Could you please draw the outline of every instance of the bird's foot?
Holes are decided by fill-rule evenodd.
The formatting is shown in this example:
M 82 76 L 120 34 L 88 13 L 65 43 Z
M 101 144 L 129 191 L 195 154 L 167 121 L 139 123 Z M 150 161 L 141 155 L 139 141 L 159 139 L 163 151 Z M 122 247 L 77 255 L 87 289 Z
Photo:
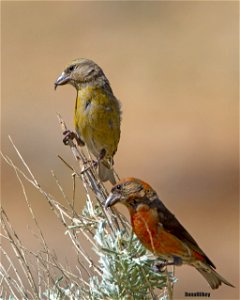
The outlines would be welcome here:
M 164 272 L 165 268 L 168 266 L 179 266 L 183 264 L 181 263 L 183 263 L 181 258 L 179 257 L 174 256 L 173 259 L 173 261 L 169 261 L 165 260 L 166 261 L 157 262 L 153 267 L 156 272 Z
M 100 152 L 99 157 L 98 156 L 97 160 L 93 160 L 92 163 L 92 165 L 95 169 L 99 164 L 102 159 L 103 160 L 106 154 L 106 150 L 104 149 L 103 148 Z
M 85 163 L 89 164 L 92 163 L 92 164 L 87 166 L 86 168 L 82 170 L 80 174 L 83 174 L 87 171 L 92 167 L 96 168 L 98 164 L 98 162 L 96 161 L 88 161 Z
M 103 148 L 100 152 L 98 159 L 98 163 L 105 158 L 106 154 L 106 150 L 104 149 Z
M 63 143 L 66 145 L 68 145 L 70 140 L 74 140 L 74 138 L 79 146 L 84 146 L 84 142 L 81 139 L 75 132 L 68 130 L 67 130 L 63 132 L 64 137 L 63 139 Z
M 168 264 L 168 262 L 166 261 L 160 261 L 162 262 L 158 262 L 153 265 L 153 270 L 156 272 L 162 273 L 164 272 L 166 267 Z
M 96 168 L 99 164 L 101 160 L 103 160 L 106 154 L 106 150 L 104 149 L 103 148 L 100 152 L 98 159 L 95 161 L 96 160 L 91 161 L 92 163 L 93 164 L 87 167 L 82 171 L 81 172 L 80 174 L 83 174 L 92 167 Z

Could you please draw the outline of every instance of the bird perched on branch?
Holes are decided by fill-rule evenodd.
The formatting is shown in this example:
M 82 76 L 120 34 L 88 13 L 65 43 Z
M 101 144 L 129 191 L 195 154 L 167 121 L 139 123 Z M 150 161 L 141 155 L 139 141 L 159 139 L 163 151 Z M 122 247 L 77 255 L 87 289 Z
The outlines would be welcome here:
M 234 287 L 229 282 L 216 272 L 214 264 L 210 260 L 200 248 L 197 243 L 168 209 L 164 205 L 158 197 L 157 193 L 146 183 L 138 179 L 132 178 L 128 178 L 120 181 L 113 187 L 109 196 L 105 203 L 105 207 L 110 207 L 119 202 L 125 205 L 128 209 L 130 213 L 133 230 L 143 245 L 153 253 L 166 261 L 165 265 L 177 265 L 186 264 L 195 267 L 203 276 L 208 282 L 212 289 L 217 289 L 223 283 L 229 286 Z
M 74 125 L 75 123 L 76 134 L 72 132 L 67 132 L 64 141 L 66 144 L 69 138 L 76 138 L 80 146 L 86 145 L 90 151 L 97 159 L 99 177 L 101 181 L 109 181 L 113 184 L 116 183 L 112 168 L 113 164 L 113 157 L 116 152 L 120 137 L 120 103 L 114 95 L 109 82 L 102 70 L 98 65 L 91 60 L 79 58 L 73 61 L 69 64 L 55 82 L 55 88 L 60 85 L 70 84 L 75 87 L 77 94 L 75 105 Z

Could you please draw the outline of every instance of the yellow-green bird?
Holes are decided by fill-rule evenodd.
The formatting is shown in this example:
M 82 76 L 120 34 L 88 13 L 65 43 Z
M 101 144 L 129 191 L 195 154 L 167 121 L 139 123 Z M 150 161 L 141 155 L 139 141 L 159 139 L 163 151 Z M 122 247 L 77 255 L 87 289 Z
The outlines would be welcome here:
M 60 85 L 70 84 L 76 88 L 77 94 L 75 105 L 75 109 L 74 122 L 79 144 L 87 146 L 90 151 L 98 160 L 98 171 L 100 180 L 104 182 L 109 180 L 112 184 L 116 183 L 112 168 L 113 164 L 113 157 L 117 150 L 120 137 L 120 127 L 121 115 L 120 104 L 118 100 L 114 95 L 109 82 L 102 69 L 94 62 L 92 60 L 80 58 L 72 61 L 65 69 L 55 82 L 55 88 Z

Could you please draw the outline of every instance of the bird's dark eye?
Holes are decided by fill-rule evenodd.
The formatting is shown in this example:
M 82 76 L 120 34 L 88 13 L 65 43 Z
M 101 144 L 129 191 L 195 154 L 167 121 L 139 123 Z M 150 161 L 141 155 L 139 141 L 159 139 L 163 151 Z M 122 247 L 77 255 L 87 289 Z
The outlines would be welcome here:
M 136 205 L 138 203 L 136 199 L 133 200 L 133 205 Z
M 73 65 L 71 65 L 68 69 L 70 72 L 74 70 L 75 66 Z
M 121 185 L 117 185 L 116 188 L 117 190 L 121 190 Z

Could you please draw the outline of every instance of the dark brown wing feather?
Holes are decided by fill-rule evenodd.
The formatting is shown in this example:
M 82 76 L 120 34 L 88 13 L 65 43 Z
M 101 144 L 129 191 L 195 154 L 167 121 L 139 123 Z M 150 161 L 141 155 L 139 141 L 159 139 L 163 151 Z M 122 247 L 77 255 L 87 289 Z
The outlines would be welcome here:
M 159 221 L 165 229 L 165 230 L 169 232 L 180 240 L 184 242 L 192 249 L 198 253 L 203 256 L 207 263 L 213 267 L 214 268 L 216 268 L 209 258 L 206 255 L 201 249 L 193 238 L 186 230 L 170 211 L 168 210 L 160 200 L 160 199 L 156 197 L 155 199 L 151 201 L 151 207 L 153 207 L 157 208 L 160 220 Z

